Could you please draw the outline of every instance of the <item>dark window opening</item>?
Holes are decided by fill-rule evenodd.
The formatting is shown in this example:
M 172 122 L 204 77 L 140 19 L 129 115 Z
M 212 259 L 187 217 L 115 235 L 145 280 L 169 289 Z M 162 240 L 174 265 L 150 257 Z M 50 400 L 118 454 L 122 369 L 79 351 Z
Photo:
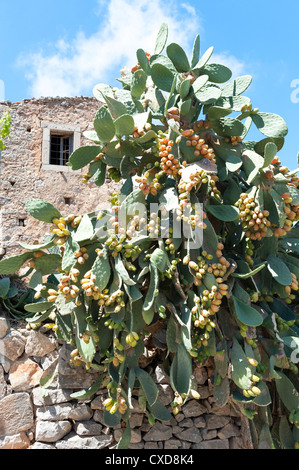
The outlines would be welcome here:
M 72 135 L 54 135 L 54 134 L 50 136 L 50 164 L 55 165 L 66 165 L 72 152 L 73 140 Z
M 12 186 L 16 185 L 15 184 L 15 181 L 10 180 L 9 182 L 11 185 Z
M 27 132 L 31 132 L 32 129 L 30 125 L 28 125 L 26 129 Z
M 64 200 L 66 205 L 70 205 L 72 200 L 72 198 L 70 197 L 64 197 Z
M 26 220 L 24 217 L 23 219 L 19 219 L 19 226 L 25 226 L 25 220 Z

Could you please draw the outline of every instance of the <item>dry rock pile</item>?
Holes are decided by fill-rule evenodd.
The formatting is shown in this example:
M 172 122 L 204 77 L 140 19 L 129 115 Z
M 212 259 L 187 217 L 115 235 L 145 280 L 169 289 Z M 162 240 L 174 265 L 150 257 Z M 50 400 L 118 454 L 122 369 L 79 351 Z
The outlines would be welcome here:
M 121 425 L 108 429 L 103 420 L 104 407 L 103 403 L 107 396 L 104 388 L 88 399 L 78 400 L 70 398 L 73 392 L 89 387 L 98 376 L 98 372 L 88 371 L 83 367 L 73 367 L 69 362 L 71 348 L 65 344 L 60 344 L 48 330 L 27 330 L 24 325 L 15 325 L 0 313 L 0 449 L 90 449 L 115 448 L 123 430 Z M 209 367 L 199 366 L 194 370 L 200 396 L 199 400 L 189 399 L 180 412 L 168 422 L 157 422 L 152 426 L 143 414 L 138 403 L 137 394 L 133 397 L 134 407 L 130 422 L 132 430 L 130 449 L 227 449 L 250 448 L 251 444 L 246 419 L 242 416 L 229 404 L 221 408 L 215 404 L 209 378 L 210 372 Z M 168 376 L 164 373 L 160 365 L 148 366 L 160 390 L 159 398 L 164 405 L 171 407 L 173 395 Z M 46 392 L 40 387 L 40 380 L 50 376 L 57 367 L 58 372 Z

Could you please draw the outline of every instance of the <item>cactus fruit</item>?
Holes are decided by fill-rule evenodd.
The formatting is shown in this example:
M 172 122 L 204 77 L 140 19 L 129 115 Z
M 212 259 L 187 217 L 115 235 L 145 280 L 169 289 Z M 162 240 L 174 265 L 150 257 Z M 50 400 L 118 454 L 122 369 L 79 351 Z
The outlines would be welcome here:
M 139 187 L 142 191 L 144 195 L 148 195 L 150 193 L 155 196 L 162 188 L 160 181 L 160 180 L 164 173 L 164 171 L 160 171 L 157 167 L 155 167 L 151 169 L 146 171 L 142 176 L 138 177 L 136 177 L 136 182 L 139 183 Z
M 245 235 L 251 240 L 259 240 L 267 236 L 267 232 L 272 223 L 268 220 L 269 212 L 259 207 L 253 197 L 248 197 L 247 193 L 242 193 L 239 200 L 236 202 L 236 206 L 239 207 L 240 212 L 239 217 L 240 218 Z
M 228 289 L 228 285 L 223 282 L 222 278 L 225 274 L 230 264 L 225 258 L 222 253 L 224 246 L 222 243 L 218 243 L 216 253 L 219 259 L 219 263 L 208 263 L 210 256 L 204 250 L 201 257 L 200 255 L 196 260 L 199 262 L 189 261 L 188 265 L 191 273 L 196 277 L 196 285 L 204 285 L 206 275 L 212 275 L 215 280 L 215 284 L 208 289 L 202 290 L 201 296 L 194 295 L 194 301 L 195 303 L 191 310 L 193 320 L 195 328 L 199 328 L 199 331 L 195 337 L 194 344 L 199 349 L 202 345 L 207 346 L 211 331 L 216 327 L 215 322 L 210 318 L 218 312 L 221 307 L 223 298 L 227 295 Z
M 200 119 L 194 123 L 193 128 L 194 132 L 196 132 L 196 133 L 203 129 L 208 130 L 210 128 L 210 124 L 208 120 L 206 120 Z
M 166 119 L 173 119 L 177 122 L 181 121 L 180 120 L 180 113 L 178 108 L 176 107 L 172 107 L 167 110 Z
M 214 163 L 216 162 L 215 157 L 214 150 L 207 145 L 205 139 L 201 138 L 200 138 L 199 134 L 195 133 L 193 129 L 188 129 L 184 131 L 183 130 L 182 135 L 187 138 L 186 142 L 186 146 L 194 148 L 194 156 L 198 157 L 202 157 L 206 158 Z
M 117 168 L 112 167 L 108 169 L 108 174 L 110 178 L 116 182 L 120 182 L 121 178 L 121 174 L 118 168 Z
M 236 146 L 240 143 L 242 142 L 242 138 L 238 136 L 233 136 L 229 138 L 226 138 L 225 141 L 227 143 L 231 143 L 232 146 Z
M 139 336 L 136 332 L 132 332 L 127 335 L 125 340 L 127 344 L 131 347 L 135 347 L 137 344 L 138 339 L 139 341 Z
M 67 227 L 68 221 L 71 219 L 66 219 L 62 217 L 61 218 L 57 218 L 53 219 L 53 222 L 54 226 L 50 227 L 50 231 L 56 236 L 54 243 L 59 246 L 63 246 L 65 243 L 70 234 L 70 230 Z
M 166 137 L 162 138 L 164 139 L 159 139 L 158 143 L 159 147 L 159 156 L 161 159 L 160 168 L 168 175 L 176 176 L 179 170 L 180 166 L 178 159 L 176 159 L 172 153 L 172 148 L 174 144 L 174 142 Z

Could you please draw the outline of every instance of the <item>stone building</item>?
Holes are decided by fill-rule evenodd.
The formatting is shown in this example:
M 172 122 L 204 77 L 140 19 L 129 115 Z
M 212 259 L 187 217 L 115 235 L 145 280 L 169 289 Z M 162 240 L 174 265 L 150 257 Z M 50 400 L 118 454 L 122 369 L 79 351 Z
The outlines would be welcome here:
M 36 240 L 41 241 L 48 228 L 47 224 L 34 220 L 25 210 L 26 200 L 34 198 L 42 198 L 53 204 L 65 216 L 70 213 L 81 214 L 95 210 L 99 202 L 108 200 L 109 194 L 116 189 L 115 183 L 107 179 L 106 183 L 101 189 L 91 182 L 87 184 L 82 183 L 82 174 L 87 168 L 74 172 L 66 163 L 71 152 L 80 146 L 90 143 L 83 136 L 84 131 L 93 129 L 93 119 L 101 104 L 93 97 L 75 97 L 73 98 L 54 98 L 26 99 L 19 103 L 0 102 L 0 115 L 8 109 L 12 118 L 11 137 L 6 143 L 6 147 L 0 158 L 0 256 L 8 256 L 22 252 L 18 242 L 32 243 Z

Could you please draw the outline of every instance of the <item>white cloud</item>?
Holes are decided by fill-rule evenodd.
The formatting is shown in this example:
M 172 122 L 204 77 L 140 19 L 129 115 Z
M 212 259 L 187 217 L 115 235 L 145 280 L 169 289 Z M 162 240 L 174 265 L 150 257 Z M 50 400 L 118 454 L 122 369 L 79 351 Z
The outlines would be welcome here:
M 71 41 L 67 42 L 62 38 L 58 38 L 53 50 L 49 52 L 42 50 L 19 58 L 18 65 L 26 69 L 26 77 L 30 83 L 30 94 L 35 97 L 46 96 L 78 96 L 84 94 L 91 95 L 94 85 L 101 82 L 109 83 L 119 75 L 119 70 L 124 66 L 133 66 L 137 62 L 136 55 L 136 49 L 141 48 L 150 53 L 153 51 L 157 33 L 162 22 L 166 22 L 169 27 L 169 34 L 168 43 L 175 42 L 181 45 L 190 54 L 195 36 L 202 29 L 199 18 L 192 6 L 186 2 L 181 4 L 173 0 L 167 3 L 167 9 L 163 0 L 141 0 L 132 3 L 128 0 L 97 0 L 97 16 L 100 20 L 98 30 L 89 35 L 81 31 Z M 234 69 L 242 69 L 242 64 L 234 57 L 225 54 L 220 57 L 232 64 Z
M 186 3 L 182 3 L 181 6 L 186 9 L 187 12 L 192 15 L 196 15 L 196 9 L 192 6 Z
M 232 72 L 232 78 L 242 75 L 247 73 L 245 65 L 247 65 L 243 62 L 242 62 L 234 56 L 226 52 L 222 53 L 214 53 L 211 59 L 211 62 L 218 63 L 227 66 Z

